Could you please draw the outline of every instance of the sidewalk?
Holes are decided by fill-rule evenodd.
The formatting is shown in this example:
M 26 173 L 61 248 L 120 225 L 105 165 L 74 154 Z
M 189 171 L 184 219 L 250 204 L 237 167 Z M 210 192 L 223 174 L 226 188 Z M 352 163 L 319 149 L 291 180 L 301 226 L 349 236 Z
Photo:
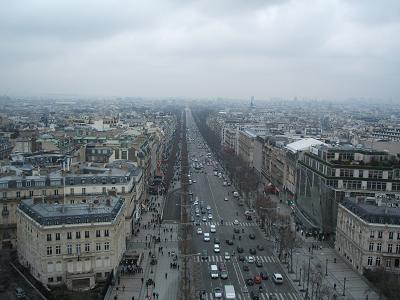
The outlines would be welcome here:
M 367 279 L 362 276 L 352 269 L 336 252 L 334 248 L 330 247 L 328 243 L 317 241 L 312 237 L 305 237 L 300 231 L 295 233 L 302 241 L 302 247 L 294 250 L 293 255 L 293 273 L 288 273 L 288 265 L 284 266 L 285 273 L 302 296 L 304 297 L 307 286 L 307 272 L 304 277 L 304 270 L 308 270 L 308 262 L 310 261 L 311 268 L 315 269 L 319 268 L 323 274 L 323 282 L 332 289 L 330 293 L 339 300 L 347 299 L 356 300 L 378 300 L 379 296 L 371 287 Z M 285 203 L 279 203 L 278 197 L 271 197 L 275 202 L 276 200 L 283 211 L 292 211 Z M 310 275 L 309 296 L 311 295 L 311 277 Z M 300 269 L 302 269 L 301 274 L 301 282 L 299 281 L 300 275 Z M 312 250 L 312 244 L 316 246 Z
M 143 253 L 143 259 L 140 265 L 143 269 L 143 273 L 128 274 L 120 275 L 120 281 L 116 280 L 115 286 L 110 288 L 105 299 L 110 300 L 119 299 L 117 300 L 159 299 L 172 300 L 177 298 L 179 278 L 179 273 L 178 269 L 171 269 L 170 264 L 173 260 L 167 253 L 174 251 L 178 254 L 178 243 L 177 238 L 178 224 L 163 224 L 159 227 L 150 222 L 155 220 L 157 213 L 161 214 L 164 203 L 164 196 L 158 196 L 150 203 L 150 207 L 159 211 L 148 211 L 142 213 L 140 224 L 141 224 L 140 231 L 129 240 L 127 242 L 127 250 L 135 250 L 139 253 Z M 151 266 L 149 252 L 154 253 L 157 260 L 157 264 Z M 155 284 L 146 287 L 146 283 L 148 279 L 152 279 Z M 160 243 L 155 243 L 151 236 L 160 237 Z M 160 296 L 153 298 L 153 293 Z M 148 244 L 151 239 L 150 248 Z M 167 278 L 164 277 L 167 272 Z

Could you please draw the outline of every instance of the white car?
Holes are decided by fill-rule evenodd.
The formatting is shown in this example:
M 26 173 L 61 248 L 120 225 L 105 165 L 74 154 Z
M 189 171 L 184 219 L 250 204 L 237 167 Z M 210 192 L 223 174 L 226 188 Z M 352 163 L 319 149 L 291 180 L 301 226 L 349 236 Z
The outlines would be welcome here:
M 214 252 L 216 253 L 220 253 L 220 245 L 218 244 L 214 244 Z
M 225 180 L 223 183 L 223 186 L 227 186 L 227 182 Z
M 224 201 L 228 201 L 229 200 L 227 196 L 226 198 L 225 196 Z
M 196 180 L 194 178 L 192 182 L 195 183 L 196 183 Z
M 197 228 L 197 234 L 202 234 L 203 233 L 202 228 Z
M 216 231 L 216 225 L 212 224 L 211 226 L 210 224 L 210 231 L 211 233 L 215 233 Z
M 239 225 L 239 222 L 236 218 L 233 223 L 235 225 Z
M 212 214 L 209 214 L 208 217 L 209 220 L 212 220 L 213 218 Z
M 204 232 L 203 236 L 203 240 L 207 242 L 211 241 L 210 240 L 210 233 Z
M 283 278 L 281 274 L 279 273 L 274 273 L 272 277 L 272 278 L 274 282 L 274 283 L 278 284 L 282 284 L 283 282 Z
M 209 205 L 208 204 L 206 208 L 208 212 L 209 211 L 211 210 L 211 206 Z
M 226 260 L 230 260 L 231 257 L 230 256 L 229 252 L 225 252 L 224 255 L 224 259 Z
M 255 261 L 255 260 L 254 256 L 251 256 L 247 257 L 247 262 L 250 263 L 254 263 Z
M 223 295 L 223 292 L 222 288 L 218 287 L 214 289 L 214 298 L 217 299 L 222 299 Z
M 206 222 L 207 220 L 206 216 L 203 216 L 202 219 L 203 222 Z

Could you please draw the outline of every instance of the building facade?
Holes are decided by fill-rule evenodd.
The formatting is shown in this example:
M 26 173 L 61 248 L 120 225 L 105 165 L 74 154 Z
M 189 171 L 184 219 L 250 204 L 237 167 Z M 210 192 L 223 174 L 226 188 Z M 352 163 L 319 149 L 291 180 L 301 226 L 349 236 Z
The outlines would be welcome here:
M 400 273 L 400 214 L 399 201 L 391 199 L 387 202 L 382 198 L 375 198 L 359 198 L 347 199 L 338 205 L 335 249 L 356 271 L 362 274 L 365 269 L 383 268 L 388 271 Z
M 18 258 L 21 264 L 25 266 L 35 278 L 44 285 L 51 286 L 65 284 L 69 290 L 83 290 L 92 289 L 96 283 L 106 279 L 111 273 L 115 273 L 126 248 L 125 231 L 124 201 L 116 197 L 105 197 L 92 202 L 94 203 L 54 205 L 31 199 L 22 200 L 17 209 L 17 218 Z

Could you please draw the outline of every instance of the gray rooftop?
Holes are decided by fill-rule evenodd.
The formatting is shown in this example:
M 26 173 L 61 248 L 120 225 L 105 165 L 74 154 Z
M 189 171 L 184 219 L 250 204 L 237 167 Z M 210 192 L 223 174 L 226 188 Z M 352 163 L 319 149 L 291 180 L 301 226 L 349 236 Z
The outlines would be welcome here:
M 107 197 L 97 197 L 92 204 L 68 204 L 64 205 L 60 204 L 49 204 L 41 202 L 36 202 L 32 199 L 22 200 L 18 207 L 23 212 L 40 224 L 46 226 L 68 224 L 90 223 L 113 222 L 116 217 L 120 212 L 123 205 L 123 200 L 117 197 L 105 196 Z
M 383 224 L 396 225 L 400 225 L 400 207 L 392 207 L 384 205 L 380 206 L 372 204 L 358 203 L 353 200 L 347 199 L 340 203 L 346 208 L 358 216 L 365 221 L 369 223 Z

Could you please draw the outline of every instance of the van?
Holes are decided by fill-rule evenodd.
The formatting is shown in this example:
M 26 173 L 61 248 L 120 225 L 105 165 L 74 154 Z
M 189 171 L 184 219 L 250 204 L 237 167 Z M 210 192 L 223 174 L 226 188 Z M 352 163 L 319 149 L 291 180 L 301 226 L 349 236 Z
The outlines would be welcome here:
M 233 285 L 225 285 L 224 288 L 225 299 L 232 300 L 236 299 L 236 297 L 235 290 Z
M 219 273 L 217 265 L 211 265 L 210 268 L 210 274 L 212 279 L 215 279 L 219 277 Z

